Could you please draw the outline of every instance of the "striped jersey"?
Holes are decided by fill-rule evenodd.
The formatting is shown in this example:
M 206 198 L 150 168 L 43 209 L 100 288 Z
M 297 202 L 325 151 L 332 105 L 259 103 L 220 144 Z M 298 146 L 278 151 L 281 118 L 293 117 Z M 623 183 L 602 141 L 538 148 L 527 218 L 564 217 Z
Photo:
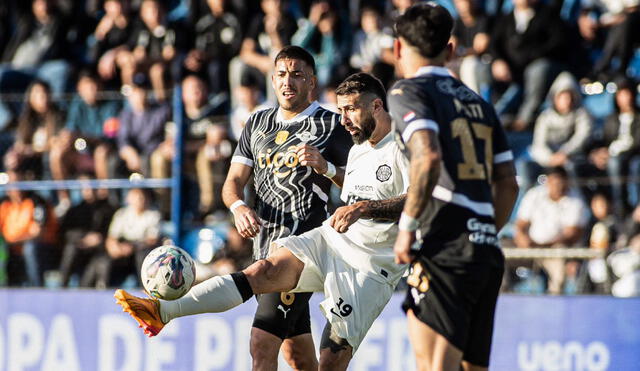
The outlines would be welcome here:
M 469 215 L 493 222 L 494 216 L 493 199 L 491 187 L 492 168 L 496 164 L 512 160 L 513 156 L 507 142 L 505 133 L 493 107 L 449 73 L 444 67 L 421 67 L 415 77 L 398 81 L 388 93 L 388 102 L 399 142 L 407 142 L 415 131 L 428 129 L 436 132 L 442 155 L 440 177 L 433 191 L 433 202 L 429 203 L 425 212 L 426 222 L 422 224 L 423 241 L 444 241 L 457 237 L 452 235 L 451 223 L 464 222 L 462 215 Z
M 351 137 L 340 123 L 340 116 L 321 107 L 316 101 L 292 119 L 284 120 L 279 109 L 273 108 L 254 113 L 249 119 L 240 137 L 232 162 L 244 164 L 253 168 L 256 197 L 255 209 L 263 224 L 259 235 L 254 240 L 254 254 L 257 260 L 268 256 L 269 244 L 276 239 L 305 232 L 319 226 L 328 216 L 327 205 L 331 183 L 329 179 L 316 173 L 311 167 L 300 165 L 296 151 L 298 145 L 305 143 L 317 147 L 325 159 L 337 166 L 345 166 L 352 143 Z

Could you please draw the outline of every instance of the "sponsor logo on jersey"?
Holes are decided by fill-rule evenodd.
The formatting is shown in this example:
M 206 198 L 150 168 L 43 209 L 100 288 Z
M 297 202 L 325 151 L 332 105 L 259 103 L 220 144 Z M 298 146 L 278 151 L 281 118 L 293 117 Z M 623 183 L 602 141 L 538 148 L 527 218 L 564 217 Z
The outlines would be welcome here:
M 467 228 L 469 232 L 469 241 L 473 243 L 480 244 L 485 244 L 490 245 L 499 246 L 498 239 L 496 235 L 496 229 L 495 224 L 491 223 L 484 223 L 475 218 L 472 218 L 467 221 Z
M 275 144 L 279 144 L 278 145 L 282 144 L 287 140 L 289 136 L 289 132 L 287 131 L 279 131 L 276 135 L 275 140 Z
M 260 152 L 257 157 L 257 163 L 260 169 L 271 169 L 274 175 L 279 178 L 283 178 L 291 174 L 292 170 L 300 163 L 296 152 L 297 146 L 289 146 L 286 151 L 278 151 L 273 154 L 272 149 L 267 149 L 266 152 Z M 286 132 L 288 136 L 288 132 Z
M 465 86 L 463 85 L 454 86 L 454 79 L 441 79 L 436 82 L 436 86 L 439 91 L 443 93 L 457 98 L 462 101 L 476 101 L 480 99 L 475 93 Z
M 354 187 L 356 191 L 363 192 L 374 192 L 374 187 L 370 185 L 355 185 Z
M 308 131 L 305 131 L 301 133 L 296 133 L 295 135 L 300 141 L 304 143 L 317 139 L 317 136 L 314 135 Z
M 389 180 L 392 174 L 392 172 L 391 167 L 385 164 L 379 166 L 376 172 L 376 177 L 378 181 L 383 182 Z
M 416 117 L 416 115 L 414 111 L 411 111 L 409 112 L 403 116 L 403 120 L 406 122 L 408 122 L 412 120 Z

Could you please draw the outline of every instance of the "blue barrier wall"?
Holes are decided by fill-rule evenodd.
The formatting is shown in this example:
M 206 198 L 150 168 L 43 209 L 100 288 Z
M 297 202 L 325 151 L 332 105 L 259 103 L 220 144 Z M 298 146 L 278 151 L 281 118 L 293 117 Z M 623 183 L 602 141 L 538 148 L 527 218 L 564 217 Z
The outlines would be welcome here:
M 145 338 L 133 320 L 119 310 L 109 292 L 81 291 L 0 290 L 0 370 L 69 370 L 109 371 L 114 370 L 199 370 L 250 370 L 248 336 L 255 304 L 253 300 L 227 313 L 195 316 L 172 321 L 157 338 Z M 640 370 L 640 299 L 623 300 L 604 297 L 541 297 L 501 296 L 492 355 L 492 370 Z M 351 364 L 351 370 L 415 370 L 407 338 L 405 318 L 399 308 L 402 297 L 397 294 L 375 323 Z M 317 337 L 325 323 L 317 307 L 322 295 L 316 294 L 312 300 L 313 330 Z

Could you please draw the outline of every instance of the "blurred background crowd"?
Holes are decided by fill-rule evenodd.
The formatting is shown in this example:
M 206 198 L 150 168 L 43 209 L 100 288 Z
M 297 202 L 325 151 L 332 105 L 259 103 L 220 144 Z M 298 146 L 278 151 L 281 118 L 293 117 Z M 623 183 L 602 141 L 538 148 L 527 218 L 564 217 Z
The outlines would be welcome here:
M 393 57 L 393 18 L 418 1 L 412 0 L 7 0 L 0 2 L 0 183 L 5 184 L 17 181 L 170 178 L 173 159 L 181 149 L 185 187 L 185 217 L 196 232 L 183 243 L 198 257 L 200 278 L 237 270 L 251 262 L 251 245 L 236 233 L 219 193 L 235 146 L 249 114 L 277 104 L 269 81 L 275 55 L 285 44 L 304 46 L 315 57 L 319 87 L 313 94 L 326 108 L 335 109 L 335 88 L 348 75 L 359 70 L 375 74 L 388 88 L 396 80 Z M 531 293 L 594 293 L 627 296 L 640 294 L 640 116 L 638 90 L 640 75 L 640 0 L 438 0 L 457 18 L 452 40 L 455 55 L 447 67 L 476 92 L 494 104 L 506 130 L 516 158 L 521 198 L 508 228 L 503 232 L 503 246 L 520 248 L 579 247 L 601 251 L 598 258 L 583 260 L 556 258 L 512 261 L 503 289 Z M 90 287 L 134 285 L 143 256 L 167 237 L 165 225 L 172 209 L 169 189 L 113 189 L 84 187 L 80 189 L 34 190 L 4 189 L 0 209 L 0 285 L 21 286 L 52 285 Z M 181 143 L 176 142 L 177 122 L 185 124 Z

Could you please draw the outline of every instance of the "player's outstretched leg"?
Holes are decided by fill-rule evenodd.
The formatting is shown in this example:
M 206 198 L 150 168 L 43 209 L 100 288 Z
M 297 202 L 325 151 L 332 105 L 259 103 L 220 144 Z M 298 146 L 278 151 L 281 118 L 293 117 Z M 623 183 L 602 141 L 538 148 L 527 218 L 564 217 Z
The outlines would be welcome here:
M 256 262 L 241 272 L 237 272 L 229 275 L 213 277 L 195 286 L 184 297 L 172 301 L 138 298 L 129 294 L 123 290 L 117 290 L 114 296 L 118 305 L 122 306 L 124 310 L 132 316 L 149 336 L 154 336 L 158 334 L 164 325 L 174 318 L 203 313 L 214 313 L 223 312 L 243 303 L 255 294 L 293 290 L 305 265 L 287 249 L 279 249 L 270 257 Z

